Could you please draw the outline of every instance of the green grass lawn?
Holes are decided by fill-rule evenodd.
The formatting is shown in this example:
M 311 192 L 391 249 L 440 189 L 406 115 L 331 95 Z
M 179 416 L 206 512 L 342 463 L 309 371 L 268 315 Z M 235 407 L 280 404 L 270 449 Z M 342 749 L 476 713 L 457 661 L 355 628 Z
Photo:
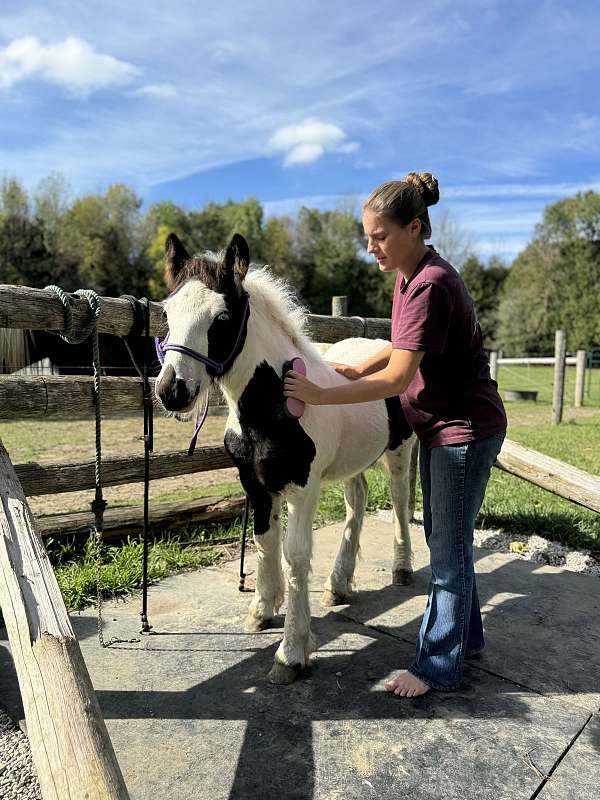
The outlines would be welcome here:
M 538 402 L 552 403 L 552 398 L 554 375 L 554 367 L 543 365 L 503 365 L 499 365 L 498 383 L 501 394 L 505 389 L 522 390 L 538 390 Z M 584 404 L 591 406 L 600 406 L 600 368 L 586 370 L 584 388 Z M 575 382 L 575 366 L 567 366 L 565 373 L 565 381 L 564 402 L 565 406 L 573 406 L 574 402 Z

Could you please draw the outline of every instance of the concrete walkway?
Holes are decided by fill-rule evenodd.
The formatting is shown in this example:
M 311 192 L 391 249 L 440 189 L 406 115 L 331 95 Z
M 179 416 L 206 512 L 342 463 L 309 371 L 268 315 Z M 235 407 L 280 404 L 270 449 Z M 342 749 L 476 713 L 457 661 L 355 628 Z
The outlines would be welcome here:
M 482 550 L 476 551 L 479 590 L 489 646 L 482 660 L 467 665 L 463 690 L 450 694 L 433 692 L 412 702 L 388 696 L 381 684 L 391 671 L 411 662 L 428 580 L 427 555 L 419 528 L 413 529 L 416 581 L 411 588 L 389 586 L 393 526 L 373 517 L 366 520 L 354 603 L 333 610 L 320 608 L 319 595 L 342 533 L 340 523 L 316 531 L 312 598 L 313 628 L 321 645 L 309 675 L 291 687 L 274 687 L 264 680 L 281 634 L 282 616 L 274 629 L 257 635 L 243 634 L 242 623 L 250 596 L 237 592 L 238 561 L 165 580 L 151 590 L 149 618 L 157 634 L 135 644 L 100 650 L 96 638 L 93 612 L 73 616 L 73 622 L 133 800 L 245 800 L 390 798 L 412 800 L 588 800 L 600 796 L 600 582 L 596 579 Z M 106 605 L 106 636 L 132 637 L 139 629 L 139 599 Z M 0 642 L 0 701 L 18 714 L 18 691 L 6 641 Z M 249 574 L 255 562 L 251 554 L 247 567 Z

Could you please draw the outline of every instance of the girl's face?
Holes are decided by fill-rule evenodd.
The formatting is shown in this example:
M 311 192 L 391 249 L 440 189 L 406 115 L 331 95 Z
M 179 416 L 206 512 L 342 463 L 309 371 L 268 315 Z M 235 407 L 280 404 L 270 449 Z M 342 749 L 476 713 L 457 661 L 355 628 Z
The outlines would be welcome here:
M 421 227 L 420 220 L 415 219 L 405 226 L 400 225 L 383 216 L 379 215 L 367 208 L 363 213 L 363 226 L 367 241 L 367 252 L 375 257 L 381 272 L 392 272 L 410 270 L 414 269 L 415 256 L 423 250 L 423 244 L 420 237 Z

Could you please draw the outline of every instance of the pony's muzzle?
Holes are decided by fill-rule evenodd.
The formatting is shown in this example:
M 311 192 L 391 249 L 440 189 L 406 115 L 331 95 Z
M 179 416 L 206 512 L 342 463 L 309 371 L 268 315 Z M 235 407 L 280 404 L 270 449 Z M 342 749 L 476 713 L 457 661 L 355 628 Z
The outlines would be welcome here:
M 185 380 L 176 377 L 175 371 L 172 365 L 168 365 L 164 367 L 162 376 L 157 380 L 155 390 L 157 396 L 165 408 L 170 411 L 185 411 L 189 410 L 198 394 L 199 388 L 197 385 L 194 391 L 190 392 Z

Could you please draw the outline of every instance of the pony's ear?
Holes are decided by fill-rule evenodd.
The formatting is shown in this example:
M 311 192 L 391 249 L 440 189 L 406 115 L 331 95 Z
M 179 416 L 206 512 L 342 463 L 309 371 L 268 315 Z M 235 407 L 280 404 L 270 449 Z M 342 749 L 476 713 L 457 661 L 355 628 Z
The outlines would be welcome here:
M 228 274 L 233 274 L 236 283 L 239 288 L 247 273 L 250 261 L 249 249 L 247 241 L 242 235 L 235 233 L 227 249 L 225 256 L 225 267 Z
M 175 233 L 171 232 L 167 237 L 165 244 L 165 267 L 164 272 L 165 284 L 170 292 L 177 286 L 177 278 L 185 263 L 190 257 L 185 248 Z

